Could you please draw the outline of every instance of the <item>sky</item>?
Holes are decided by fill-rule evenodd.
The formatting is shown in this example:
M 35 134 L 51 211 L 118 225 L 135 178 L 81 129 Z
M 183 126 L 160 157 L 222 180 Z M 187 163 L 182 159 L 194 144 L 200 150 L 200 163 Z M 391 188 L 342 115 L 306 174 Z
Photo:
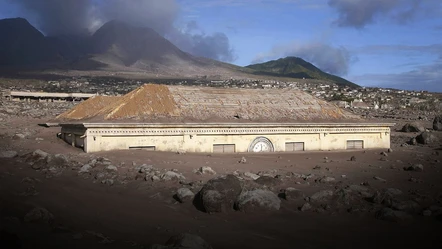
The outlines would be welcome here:
M 192 54 L 211 58 L 242 66 L 290 56 L 301 57 L 325 71 L 345 78 L 359 85 L 371 87 L 377 86 L 411 90 L 425 90 L 442 92 L 442 1 L 438 0 L 0 0 L 0 18 L 24 17 L 46 35 L 71 34 L 93 32 L 107 21 L 116 19 L 140 26 L 149 26 L 183 50 Z

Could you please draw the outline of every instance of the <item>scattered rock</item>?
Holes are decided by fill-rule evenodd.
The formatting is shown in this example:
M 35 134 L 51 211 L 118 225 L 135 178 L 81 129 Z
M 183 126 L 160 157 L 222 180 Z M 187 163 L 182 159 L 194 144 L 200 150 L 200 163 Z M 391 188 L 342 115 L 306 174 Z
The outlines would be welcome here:
M 307 203 L 304 203 L 302 207 L 301 206 L 299 210 L 303 212 L 306 211 L 311 210 L 312 208 L 311 204 Z
M 406 200 L 408 201 L 393 201 L 393 202 L 390 207 L 396 210 L 408 212 L 418 212 L 420 208 L 419 204 L 414 201 L 410 200 Z
M 424 132 L 425 130 L 425 128 L 420 124 L 416 122 L 412 122 L 414 123 L 407 123 L 402 127 L 401 131 L 404 132 Z
M 410 171 L 421 172 L 423 171 L 423 165 L 421 164 L 413 164 L 413 165 L 406 167 L 404 167 L 405 172 L 406 171 Z
M 304 194 L 299 190 L 295 188 L 291 187 L 287 188 L 283 191 L 284 200 L 285 199 L 289 201 L 296 200 L 304 197 Z
M 432 215 L 432 211 L 428 209 L 427 209 L 423 211 L 422 214 L 423 216 L 427 216 L 428 217 Z
M 433 121 L 433 129 L 437 131 L 442 131 L 442 115 L 439 115 L 435 117 Z
M 152 182 L 156 182 L 160 181 L 160 178 L 159 177 L 154 175 L 155 176 L 151 176 L 150 179 Z M 149 176 L 146 176 L 146 181 L 148 177 Z
M 332 177 L 327 176 L 323 176 L 325 177 L 322 177 L 316 180 L 316 182 L 325 183 L 327 183 L 334 182 L 336 179 Z
M 353 155 L 350 159 L 350 161 L 356 161 L 356 157 L 354 156 Z
M 315 170 L 321 170 L 321 166 L 317 165 L 312 169 Z
M 37 207 L 33 209 L 24 216 L 24 221 L 26 222 L 45 223 L 52 223 L 54 219 L 54 218 L 53 214 L 48 211 L 47 209 L 39 207 Z
M 106 180 L 102 180 L 101 183 L 107 185 L 112 186 L 114 184 L 114 180 L 112 179 L 104 179 Z
M 385 152 L 384 152 L 379 153 L 383 156 L 387 156 L 389 155 Z
M 387 180 L 377 176 L 374 176 L 373 179 L 383 182 L 387 182 Z
M 390 148 L 386 151 L 389 153 L 392 153 L 393 151 L 394 150 Z
M 177 190 L 176 196 L 179 202 L 183 203 L 188 201 L 192 201 L 195 195 L 190 189 L 186 188 L 181 188 Z
M 216 173 L 212 168 L 207 166 L 202 166 L 204 167 L 201 167 L 199 171 L 203 174 L 213 175 L 217 174 Z
M 19 154 L 15 151 L 0 151 L 0 158 L 13 158 L 17 156 Z
M 317 192 L 311 196 L 310 195 L 310 199 L 309 197 L 310 202 L 320 202 L 325 201 L 331 198 L 333 195 L 334 194 L 332 190 L 322 190 L 318 192 Z
M 417 139 L 415 138 L 411 138 L 409 142 L 408 143 L 408 144 L 413 145 L 417 145 Z
M 375 213 L 375 217 L 378 219 L 393 222 L 401 222 L 408 221 L 412 219 L 412 216 L 406 213 L 406 212 L 390 209 L 392 208 L 384 208 Z
M 138 172 L 141 173 L 145 173 L 150 171 L 153 170 L 153 165 L 148 165 L 144 164 L 142 165 L 138 168 Z
M 240 161 L 238 162 L 241 163 L 245 164 L 247 161 L 245 157 L 242 157 Z
M 167 171 L 167 172 L 161 175 L 161 179 L 166 181 L 175 180 L 184 180 L 185 178 L 182 174 L 171 171 Z
M 256 174 L 250 172 L 246 172 L 245 171 L 244 176 L 253 180 L 258 180 L 256 179 L 260 178 L 260 176 Z
M 256 183 L 264 186 L 271 187 L 279 185 L 282 183 L 281 179 L 269 176 L 262 176 L 255 180 Z
M 116 166 L 112 165 L 108 165 L 105 169 L 108 171 L 117 172 L 118 170 L 118 168 Z
M 258 189 L 248 191 L 241 193 L 236 203 L 236 208 L 241 211 L 248 212 L 259 210 L 279 210 L 281 201 L 276 194 L 270 191 L 266 190 Z
M 52 167 L 61 168 L 67 167 L 69 164 L 69 160 L 65 155 L 61 154 L 56 154 L 54 155 L 48 155 L 46 160 L 48 167 Z
M 13 138 L 16 139 L 24 139 L 27 137 L 23 134 L 17 133 L 19 134 L 15 134 Z
M 162 245 L 153 245 L 149 248 L 151 249 L 212 249 L 212 247 L 205 241 L 200 237 L 199 236 L 186 233 L 171 237 L 165 244 L 164 246 Z
M 204 208 L 206 212 L 210 213 L 217 212 L 225 212 L 233 209 L 235 201 L 236 201 L 242 190 L 241 184 L 238 178 L 232 175 L 227 175 L 211 179 L 204 185 L 199 194 L 201 199 L 201 203 Z
M 78 173 L 82 174 L 85 173 L 89 173 L 89 172 L 92 168 L 92 166 L 88 164 L 84 164 L 86 165 L 83 165 L 80 169 Z

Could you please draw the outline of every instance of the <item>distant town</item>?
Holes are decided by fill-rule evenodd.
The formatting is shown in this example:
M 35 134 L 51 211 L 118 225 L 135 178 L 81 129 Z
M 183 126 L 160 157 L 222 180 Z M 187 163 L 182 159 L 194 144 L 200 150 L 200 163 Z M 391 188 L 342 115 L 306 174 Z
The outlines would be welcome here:
M 423 91 L 412 91 L 372 87 L 353 88 L 346 86 L 340 86 L 336 84 L 325 81 L 309 79 L 300 79 L 296 81 L 288 81 L 245 79 L 210 80 L 205 77 L 198 79 L 172 79 L 134 80 L 126 80 L 115 78 L 92 78 L 74 77 L 67 80 L 37 81 L 21 81 L 19 85 L 15 80 L 8 85 L 8 80 L 0 80 L 2 84 L 0 88 L 3 97 L 8 96 L 8 92 L 15 91 L 49 92 L 60 93 L 82 93 L 115 96 L 126 94 L 137 87 L 148 82 L 153 82 L 163 84 L 204 86 L 234 88 L 253 88 L 257 89 L 276 88 L 293 88 L 305 91 L 316 97 L 333 103 L 342 108 L 352 109 L 353 111 L 362 113 L 366 110 L 390 111 L 411 108 L 423 111 L 434 111 L 441 107 L 442 94 Z

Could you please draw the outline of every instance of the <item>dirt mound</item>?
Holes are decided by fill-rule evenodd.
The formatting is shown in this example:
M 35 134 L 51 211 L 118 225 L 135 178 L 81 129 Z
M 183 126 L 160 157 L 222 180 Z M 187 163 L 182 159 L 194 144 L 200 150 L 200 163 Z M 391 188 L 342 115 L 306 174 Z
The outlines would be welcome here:
M 95 116 L 97 112 L 104 108 L 104 107 L 112 105 L 112 103 L 116 103 L 121 97 L 113 96 L 95 96 L 77 105 L 73 108 L 63 113 L 56 117 L 57 120 L 62 120 L 66 119 L 71 120 L 77 120 L 86 119 Z
M 146 84 L 125 95 L 118 101 L 105 107 L 96 113 L 98 116 L 102 116 L 106 119 L 139 118 L 147 115 L 150 116 L 178 116 L 179 111 L 168 87 L 164 85 Z

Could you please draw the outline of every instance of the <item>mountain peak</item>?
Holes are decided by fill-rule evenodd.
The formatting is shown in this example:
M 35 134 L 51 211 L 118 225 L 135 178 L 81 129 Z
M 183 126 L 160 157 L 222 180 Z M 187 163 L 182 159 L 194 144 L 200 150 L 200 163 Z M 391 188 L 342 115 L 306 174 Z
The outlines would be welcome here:
M 327 80 L 332 81 L 338 85 L 354 87 L 360 87 L 355 84 L 340 77 L 324 72 L 312 64 L 308 62 L 301 58 L 292 56 L 287 57 L 262 63 L 253 64 L 246 67 L 256 70 L 255 74 L 264 75 L 286 77 L 296 78 L 301 79 L 305 78 L 308 79 Z

